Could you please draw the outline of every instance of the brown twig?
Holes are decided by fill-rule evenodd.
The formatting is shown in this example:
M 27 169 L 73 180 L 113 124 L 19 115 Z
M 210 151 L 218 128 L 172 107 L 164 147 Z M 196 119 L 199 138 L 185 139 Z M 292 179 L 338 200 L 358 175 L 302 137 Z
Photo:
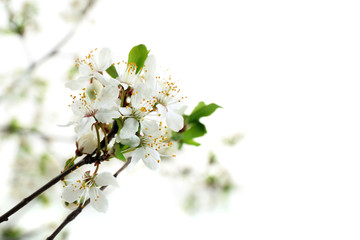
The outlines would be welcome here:
M 72 221 L 81 213 L 83 208 L 87 206 L 90 202 L 90 198 L 89 200 L 88 198 L 84 204 L 85 205 L 81 205 L 67 216 L 64 220 L 59 226 L 46 240 L 53 240 L 62 230 L 66 225 Z M 131 158 L 128 158 L 125 164 L 113 175 L 115 178 L 130 164 L 131 160 Z M 100 188 L 101 191 L 105 190 L 107 187 L 108 186 L 104 186 Z

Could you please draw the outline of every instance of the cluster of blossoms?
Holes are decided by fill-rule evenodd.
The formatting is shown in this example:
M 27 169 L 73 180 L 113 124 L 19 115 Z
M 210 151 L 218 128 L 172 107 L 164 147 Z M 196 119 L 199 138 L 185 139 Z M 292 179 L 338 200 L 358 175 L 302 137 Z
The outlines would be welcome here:
M 156 65 L 154 55 L 148 55 L 145 45 L 140 45 L 133 48 L 134 52 L 132 58 L 136 58 L 134 62 L 130 62 L 130 52 L 128 62 L 113 62 L 111 51 L 106 49 L 91 51 L 83 60 L 77 59 L 76 64 L 80 75 L 78 79 L 66 83 L 67 87 L 77 92 L 71 95 L 72 101 L 71 108 L 77 119 L 74 123 L 77 136 L 77 155 L 103 153 L 109 158 L 114 156 L 115 145 L 121 149 L 121 154 L 128 154 L 131 159 L 129 167 L 133 166 L 141 159 L 147 167 L 153 170 L 158 169 L 161 159 L 161 150 L 172 145 L 170 139 L 172 131 L 177 132 L 183 128 L 184 120 L 181 111 L 181 101 L 184 97 L 179 96 L 180 91 L 169 75 L 165 79 L 156 75 Z M 99 186 L 110 185 L 116 185 L 115 179 L 111 174 L 106 172 L 98 174 L 99 164 L 98 162 L 93 173 L 87 172 L 78 174 L 80 169 L 74 171 L 75 178 L 63 180 L 65 189 L 62 196 L 66 202 L 84 204 L 85 200 L 90 197 L 92 206 L 99 211 L 106 211 L 107 202 L 99 190 Z M 112 141 L 106 137 L 113 124 L 117 124 L 118 129 Z M 101 147 L 101 142 L 105 142 L 105 147 Z

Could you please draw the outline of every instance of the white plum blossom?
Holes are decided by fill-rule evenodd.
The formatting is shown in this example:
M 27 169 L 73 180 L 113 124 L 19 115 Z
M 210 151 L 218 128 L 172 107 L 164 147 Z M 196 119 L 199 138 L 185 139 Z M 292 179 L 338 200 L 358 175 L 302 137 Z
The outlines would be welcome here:
M 167 80 L 161 79 L 155 75 L 156 63 L 155 57 L 151 55 L 146 61 L 147 66 L 147 70 L 144 75 L 144 83 L 142 87 L 144 94 L 151 94 L 156 101 L 156 107 L 160 117 L 167 120 L 166 121 L 171 130 L 177 132 L 182 129 L 184 124 L 184 120 L 181 113 L 181 105 L 179 104 L 185 97 L 178 97 L 180 90 L 171 79 L 171 75 Z
M 99 121 L 103 123 L 107 123 L 112 122 L 114 118 L 120 118 L 119 105 L 119 98 L 118 100 L 119 90 L 115 87 L 108 86 L 106 87 L 93 88 L 85 89 L 85 87 L 77 100 L 77 96 L 73 96 L 74 101 L 71 107 L 74 113 L 81 118 L 88 117 L 95 117 Z
M 125 144 L 125 143 L 130 146 L 135 147 L 139 145 L 139 138 L 135 134 L 139 129 L 139 120 L 141 124 L 150 120 L 149 119 L 145 119 L 153 110 L 155 99 L 150 100 L 145 98 L 145 96 L 142 91 L 138 92 L 137 87 L 132 94 L 130 101 L 130 106 L 120 108 L 121 113 L 125 118 L 124 125 L 119 134 L 116 138 L 116 141 Z
M 130 87 L 144 87 L 142 83 L 149 80 L 150 85 L 153 85 L 155 79 L 154 77 L 156 65 L 154 56 L 150 54 L 147 58 L 142 69 L 136 74 L 137 69 L 136 65 L 132 63 L 128 64 L 128 63 L 124 61 L 114 64 L 116 69 L 119 76 L 115 79 L 109 76 L 107 76 L 97 73 L 95 73 L 96 78 L 105 86 L 111 85 L 112 86 L 117 86 L 121 85 L 126 91 Z
M 91 51 L 83 60 L 77 59 L 76 61 L 76 65 L 79 69 L 80 77 L 77 79 L 66 83 L 65 86 L 73 90 L 77 90 L 82 88 L 88 84 L 94 79 L 100 80 L 102 77 L 102 73 L 108 68 L 112 65 L 112 54 L 109 48 L 103 48 L 98 54 L 94 54 L 94 51 Z
M 169 77 L 169 81 L 160 81 L 156 82 L 156 89 L 154 94 L 156 101 L 156 107 L 158 111 L 160 116 L 165 119 L 170 129 L 176 132 L 180 131 L 184 125 L 184 120 L 182 114 L 180 113 L 182 105 L 179 103 L 186 97 L 179 97 L 177 96 L 180 91 L 174 82 L 170 81 L 172 77 Z
M 64 190 L 62 194 L 62 198 L 67 202 L 71 203 L 74 202 L 78 205 L 84 206 L 85 201 L 90 197 L 90 203 L 97 211 L 102 212 L 106 212 L 108 206 L 108 202 L 104 194 L 100 189 L 101 186 L 111 185 L 114 186 L 118 186 L 116 179 L 112 174 L 108 172 L 104 172 L 99 174 L 90 175 L 90 171 L 86 171 L 83 175 L 77 171 L 73 171 L 65 181 L 63 182 L 67 185 L 64 185 Z
M 129 65 L 125 62 L 120 63 L 120 62 L 116 64 L 115 63 L 115 68 L 119 76 L 115 79 L 110 76 L 103 75 L 98 73 L 95 74 L 96 78 L 97 79 L 105 86 L 117 86 L 117 88 L 120 84 L 122 86 L 124 90 L 127 90 L 129 86 L 133 86 L 137 84 L 139 81 L 139 74 L 136 73 L 136 67 L 132 64 Z
M 163 133 L 161 126 L 155 120 L 145 121 L 142 125 L 141 132 L 142 130 L 142 135 L 140 135 L 140 144 L 137 149 L 133 151 L 132 155 L 132 159 L 130 164 L 130 168 L 134 166 L 141 159 L 147 167 L 153 170 L 157 170 L 159 166 L 161 160 L 161 156 L 158 151 L 164 148 L 170 147 L 172 142 L 168 141 L 168 135 L 167 137 L 168 132 Z
M 162 104 L 158 104 L 157 107 L 159 114 L 165 118 L 168 125 L 170 129 L 176 132 L 180 131 L 183 127 L 184 125 L 184 121 L 183 117 L 179 112 L 182 110 L 174 104 L 168 104 L 165 106 Z
M 128 64 L 125 62 L 120 63 L 120 62 L 116 64 L 116 68 L 119 75 L 117 78 L 117 79 L 121 85 L 122 85 L 125 90 L 128 89 L 129 86 L 133 86 L 137 84 L 139 80 L 139 73 L 136 73 L 137 67 L 133 64 Z

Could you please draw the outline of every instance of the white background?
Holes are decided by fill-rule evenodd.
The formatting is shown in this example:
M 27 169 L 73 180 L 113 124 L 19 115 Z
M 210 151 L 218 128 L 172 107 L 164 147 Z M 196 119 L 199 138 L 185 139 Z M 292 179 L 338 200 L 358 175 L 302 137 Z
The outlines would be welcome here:
M 191 217 L 184 214 L 178 206 L 172 185 L 163 178 L 144 169 L 137 170 L 143 174 L 126 173 L 120 177 L 120 188 L 110 194 L 110 208 L 108 214 L 100 214 L 89 208 L 73 222 L 71 239 L 90 237 L 107 237 L 113 239 L 242 239 L 246 240 L 259 239 L 359 239 L 360 209 L 359 175 L 360 117 L 359 110 L 360 18 L 358 1 L 171 1 L 103 1 L 98 3 L 88 20 L 79 29 L 74 38 L 64 49 L 65 53 L 85 55 L 90 49 L 105 47 L 111 48 L 118 59 L 126 59 L 129 48 L 140 43 L 146 44 L 156 56 L 160 66 L 171 68 L 189 99 L 188 104 L 193 107 L 198 101 L 214 102 L 224 107 L 206 121 L 209 135 L 201 141 L 202 148 L 186 148 L 182 158 L 205 158 L 209 149 L 214 150 L 229 169 L 240 187 L 230 200 L 227 208 Z M 42 21 L 42 34 L 32 36 L 28 43 L 35 57 L 40 56 L 63 35 L 67 28 L 52 11 L 58 7 L 54 1 L 41 1 L 39 5 Z M 237 132 L 244 133 L 244 139 L 234 148 L 220 146 L 221 139 Z M 61 96 L 56 103 L 58 107 L 67 105 L 67 98 Z M 1 61 L 15 61 L 16 56 L 8 54 L 1 57 Z M 69 114 L 58 119 L 63 123 L 68 121 Z M 53 92 L 59 92 L 60 83 Z M 4 44 L 0 50 L 6 51 Z

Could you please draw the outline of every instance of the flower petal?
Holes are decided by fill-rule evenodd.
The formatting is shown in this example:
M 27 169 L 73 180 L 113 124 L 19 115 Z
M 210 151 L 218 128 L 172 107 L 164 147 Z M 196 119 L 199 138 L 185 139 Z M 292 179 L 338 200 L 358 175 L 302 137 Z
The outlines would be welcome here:
M 119 111 L 118 110 L 106 109 L 99 109 L 95 115 L 95 116 L 100 122 L 105 123 L 110 123 L 115 118 L 119 118 L 121 115 Z
M 116 80 L 110 77 L 105 76 L 97 72 L 95 72 L 94 75 L 95 78 L 105 86 L 116 86 L 116 88 L 119 84 L 119 81 Z
M 67 81 L 65 84 L 65 88 L 66 87 L 72 90 L 78 90 L 82 88 L 88 84 L 89 82 L 89 77 L 85 76 L 87 77 L 79 77 L 78 79 L 74 80 Z
M 144 148 L 140 147 L 141 148 L 137 148 L 132 154 L 132 156 L 131 161 L 128 167 L 127 166 L 128 170 L 130 170 L 134 168 L 134 167 L 143 156 L 145 155 Z
M 81 190 L 78 188 L 74 188 L 73 186 L 69 185 L 63 190 L 62 197 L 66 202 L 70 202 L 71 203 L 77 200 L 79 200 L 80 195 L 81 196 L 84 191 L 83 189 Z
M 98 211 L 101 212 L 106 212 L 108 208 L 108 202 L 103 192 L 97 188 L 96 187 L 92 187 L 89 191 L 91 202 L 90 202 L 93 208 Z
M 68 127 L 76 123 L 77 122 L 71 121 L 67 122 L 69 123 L 63 124 L 57 124 L 58 127 Z
M 122 143 L 123 145 L 127 145 L 131 147 L 137 147 L 140 143 L 140 138 L 138 136 L 134 135 L 129 138 L 123 139 L 122 140 L 118 134 L 116 140 L 116 141 Z
M 170 129 L 176 132 L 180 131 L 183 127 L 184 125 L 184 121 L 183 116 L 179 114 L 175 111 L 171 110 L 169 110 L 166 116 L 166 121 Z
M 100 96 L 97 97 L 100 99 L 99 106 L 103 107 L 104 108 L 111 108 L 108 106 L 111 106 L 117 100 L 119 95 L 119 91 L 118 87 L 111 86 L 107 86 L 102 89 Z
M 127 118 L 124 123 L 124 125 L 120 132 L 120 137 L 121 139 L 125 139 L 130 138 L 135 135 L 135 134 L 138 130 L 139 125 L 138 121 L 133 118 Z
M 93 72 L 91 68 L 88 64 L 84 63 L 80 63 L 78 67 L 80 76 L 85 77 L 89 77 Z
M 120 107 L 120 113 L 125 116 L 130 116 L 132 113 L 132 109 L 129 107 Z
M 146 146 L 145 151 L 147 155 L 147 156 L 142 158 L 143 161 L 145 165 L 149 168 L 153 170 L 157 170 L 159 168 L 160 158 L 160 154 L 155 150 L 151 148 L 147 147 Z
M 159 104 L 155 107 L 157 107 L 158 112 L 160 115 L 160 119 L 161 119 L 165 118 L 167 114 L 167 110 L 166 107 L 165 107 L 161 104 Z
M 72 103 L 71 108 L 74 114 L 80 117 L 84 117 L 87 113 L 86 110 L 82 104 L 79 100 L 75 100 L 73 104 Z
M 146 78 L 153 78 L 155 74 L 156 66 L 156 59 L 154 55 L 149 55 L 146 60 L 144 64 L 144 76 L 147 82 L 148 79 Z
M 144 118 L 141 122 L 141 129 L 145 135 L 152 135 L 153 137 L 157 137 L 161 135 L 161 132 L 159 130 L 159 124 L 154 120 Z
M 118 186 L 117 180 L 116 179 L 111 173 L 107 172 L 103 172 L 96 177 L 95 182 L 98 186 L 103 186 L 107 185 Z
M 79 138 L 83 135 L 87 133 L 92 130 L 92 126 L 95 122 L 95 119 L 91 117 L 87 117 L 85 118 L 81 118 L 78 122 L 77 126 L 75 128 L 75 132 L 77 133 L 77 137 Z
M 100 52 L 98 56 L 98 68 L 97 70 L 102 72 L 106 70 L 112 63 L 112 54 L 110 49 L 108 48 L 103 48 Z

